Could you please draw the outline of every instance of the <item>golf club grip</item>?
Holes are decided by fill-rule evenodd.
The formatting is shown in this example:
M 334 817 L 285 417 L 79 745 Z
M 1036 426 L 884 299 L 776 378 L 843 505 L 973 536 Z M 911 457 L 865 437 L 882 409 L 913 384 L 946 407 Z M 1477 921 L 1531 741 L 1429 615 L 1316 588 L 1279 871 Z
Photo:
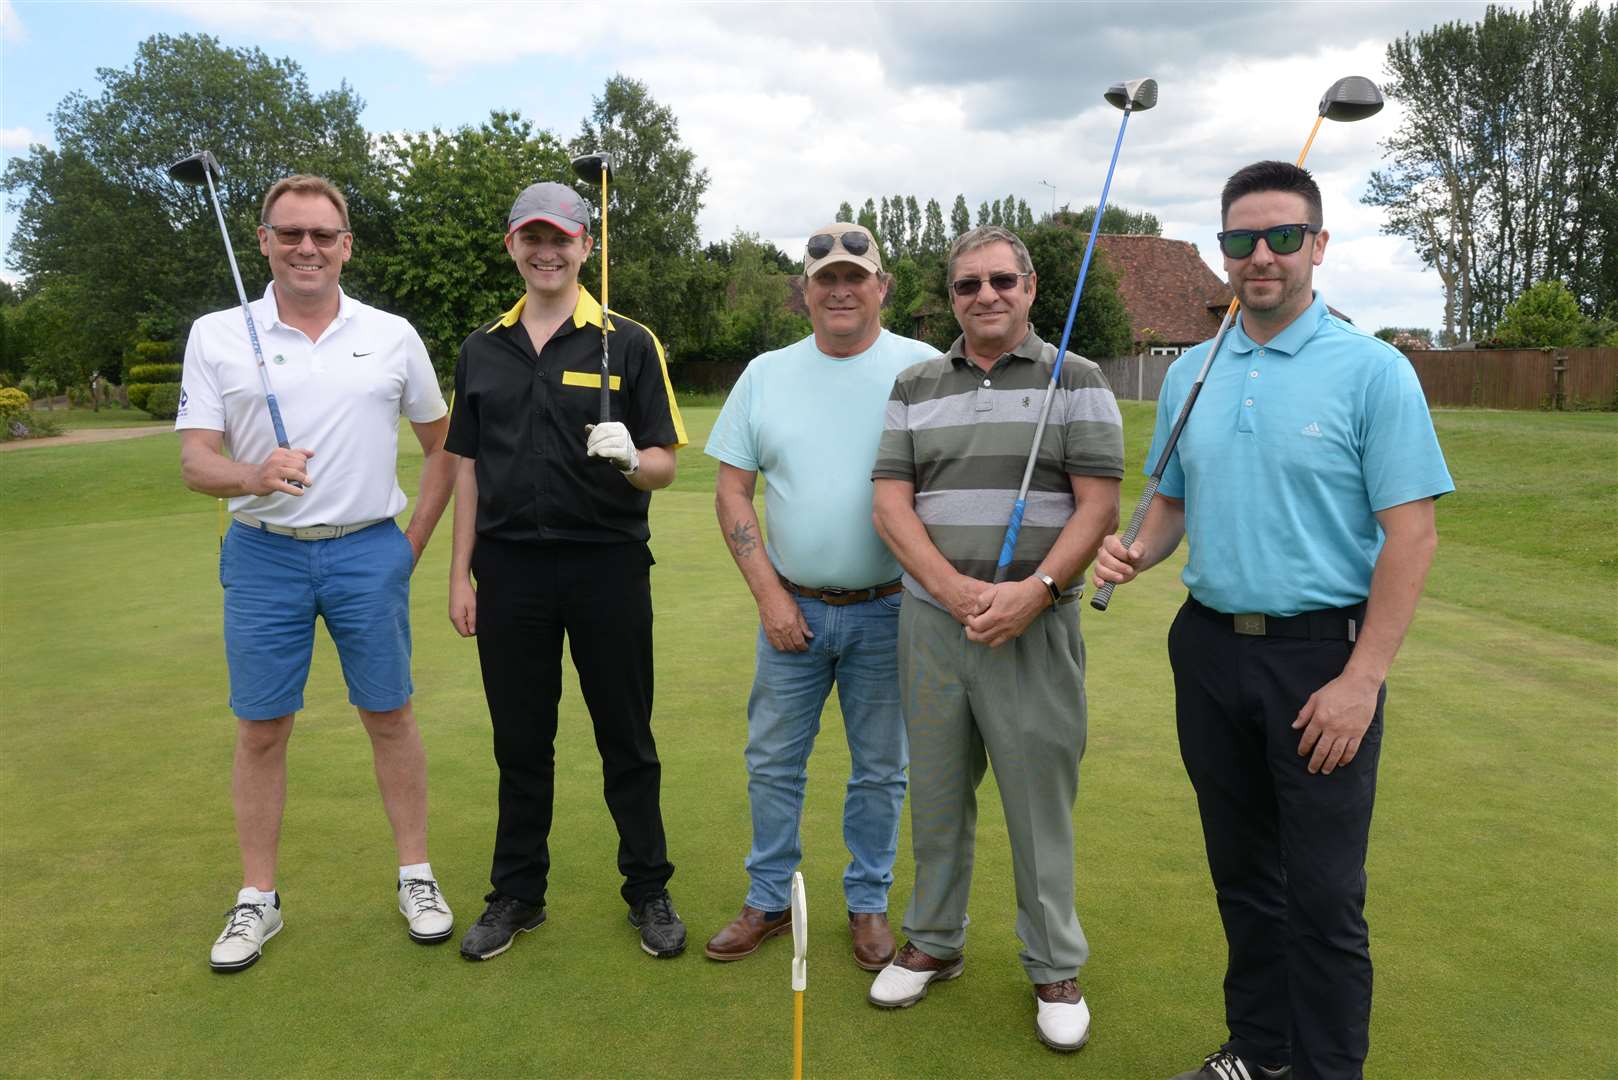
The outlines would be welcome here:
M 610 369 L 608 333 L 605 327 L 606 314 L 604 310 L 603 317 L 601 384 L 599 394 L 599 419 L 601 423 L 611 422 Z
M 995 572 L 995 583 L 1003 582 L 1007 578 L 1009 567 L 1020 532 L 1026 506 L 1026 497 L 1015 500 Z
M 1133 544 L 1138 536 L 1160 484 L 1161 476 L 1150 477 L 1127 527 L 1120 540 L 1126 549 Z M 1098 611 L 1107 611 L 1116 583 L 1108 582 L 1100 586 L 1091 600 L 1091 606 Z
M 273 393 L 266 394 L 266 402 L 271 418 L 278 447 L 285 449 L 290 449 L 290 444 L 287 436 L 279 409 L 277 400 Z M 289 479 L 285 482 L 294 488 L 303 489 L 304 485 L 298 481 Z

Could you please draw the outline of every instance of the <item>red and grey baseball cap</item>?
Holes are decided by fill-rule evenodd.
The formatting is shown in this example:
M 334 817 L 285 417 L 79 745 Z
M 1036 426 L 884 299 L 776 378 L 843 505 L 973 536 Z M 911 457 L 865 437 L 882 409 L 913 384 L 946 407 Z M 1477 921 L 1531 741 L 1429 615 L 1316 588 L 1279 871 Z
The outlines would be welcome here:
M 589 210 L 583 199 L 569 186 L 553 182 L 540 182 L 532 185 L 522 191 L 513 204 L 508 217 L 507 236 L 533 221 L 546 221 L 570 236 L 578 236 L 588 231 Z

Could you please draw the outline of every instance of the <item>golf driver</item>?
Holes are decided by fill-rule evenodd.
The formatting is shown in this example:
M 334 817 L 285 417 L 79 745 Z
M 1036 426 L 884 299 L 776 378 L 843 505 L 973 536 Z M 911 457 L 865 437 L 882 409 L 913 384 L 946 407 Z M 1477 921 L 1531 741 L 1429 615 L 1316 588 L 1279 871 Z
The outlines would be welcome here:
M 997 584 L 1006 579 L 1024 516 L 1028 490 L 1062 368 L 1085 281 L 1092 257 L 1112 178 L 1131 112 L 1149 110 L 1157 104 L 1158 88 L 1154 78 L 1141 78 L 1113 84 L 1104 94 L 1105 100 L 1124 112 L 1073 294 L 1067 314 L 1050 379 L 1047 385 L 1026 466 L 1012 511 L 999 557 L 994 579 Z
M 1204 362 L 1183 404 L 1121 541 L 1126 549 L 1133 544 L 1142 527 L 1169 461 L 1226 333 L 1241 303 L 1234 296 L 1223 317 Z M 1350 123 L 1369 117 L 1380 111 L 1384 102 L 1379 88 L 1368 79 L 1360 76 L 1348 76 L 1334 82 L 1321 98 L 1315 123 L 1295 164 L 1301 168 L 1324 119 Z M 1092 607 L 1100 611 L 1107 610 L 1116 583 L 1109 582 L 1100 586 L 1091 600 Z
M 224 242 L 230 267 L 278 446 L 290 450 L 290 445 L 268 374 L 254 320 L 248 303 L 214 181 L 222 176 L 222 170 L 216 158 L 207 150 L 200 150 L 171 164 L 166 171 L 171 178 L 187 185 L 206 186 Z M 304 486 L 296 480 L 286 480 L 289 485 L 300 489 Z
M 807 949 L 807 919 L 805 886 L 801 872 L 795 871 L 792 878 L 790 897 L 790 906 L 794 949 L 791 970 L 791 981 L 794 992 L 794 1080 L 802 1080 L 803 1064 L 803 1047 L 804 995 L 807 983 L 806 955 Z
M 600 243 L 601 271 L 602 345 L 599 415 L 600 423 L 610 422 L 610 371 L 608 325 L 608 187 L 611 176 L 611 154 L 599 151 L 573 158 L 571 163 L 576 175 L 587 183 L 599 184 L 601 200 L 601 239 Z

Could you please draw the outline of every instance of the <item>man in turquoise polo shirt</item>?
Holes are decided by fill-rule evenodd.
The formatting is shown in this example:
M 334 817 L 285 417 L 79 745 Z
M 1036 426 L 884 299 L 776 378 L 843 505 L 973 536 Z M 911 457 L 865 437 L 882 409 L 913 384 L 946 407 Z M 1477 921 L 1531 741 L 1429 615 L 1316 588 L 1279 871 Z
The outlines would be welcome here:
M 1327 250 L 1319 189 L 1307 172 L 1288 163 L 1261 162 L 1238 171 L 1223 188 L 1220 242 L 1230 283 L 1244 307 L 1212 366 L 1136 542 L 1128 548 L 1109 536 L 1096 563 L 1096 582 L 1127 582 L 1189 540 L 1188 598 L 1168 633 L 1181 753 L 1198 798 L 1207 854 L 1229 949 L 1225 986 L 1228 1041 L 1188 1078 L 1359 1077 L 1369 1045 L 1371 965 L 1365 919 L 1365 857 L 1383 725 L 1384 681 L 1415 610 L 1435 548 L 1434 500 L 1453 488 L 1415 372 L 1402 353 L 1330 314 L 1311 281 Z M 1151 470 L 1207 353 L 1202 345 L 1173 364 L 1160 394 L 1155 438 L 1145 466 Z
M 825 702 L 835 683 L 852 762 L 844 803 L 844 836 L 851 858 L 843 877 L 855 962 L 870 971 L 882 968 L 895 951 L 886 913 L 905 785 L 906 743 L 894 669 L 900 569 L 872 527 L 870 474 L 892 381 L 901 370 L 935 353 L 930 346 L 883 330 L 879 312 L 889 284 L 874 237 L 859 225 L 836 223 L 817 231 L 807 242 L 804 295 L 814 333 L 791 346 L 755 358 L 732 390 L 705 449 L 719 461 L 715 506 L 725 540 L 758 606 L 760 623 L 745 747 L 754 840 L 746 864 L 751 884 L 739 916 L 710 940 L 705 951 L 712 960 L 731 961 L 750 955 L 769 937 L 790 931 L 789 882 L 801 858 L 800 825 L 808 760 Z M 753 503 L 758 474 L 765 474 L 768 539 L 763 541 Z

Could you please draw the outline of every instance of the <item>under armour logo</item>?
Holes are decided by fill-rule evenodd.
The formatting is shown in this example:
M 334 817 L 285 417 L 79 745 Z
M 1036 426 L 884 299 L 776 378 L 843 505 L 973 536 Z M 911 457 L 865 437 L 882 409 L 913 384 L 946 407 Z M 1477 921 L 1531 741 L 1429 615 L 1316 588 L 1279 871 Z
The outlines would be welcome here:
M 1300 433 L 1305 436 L 1315 438 L 1323 438 L 1323 432 L 1317 422 L 1311 422 L 1301 429 Z

